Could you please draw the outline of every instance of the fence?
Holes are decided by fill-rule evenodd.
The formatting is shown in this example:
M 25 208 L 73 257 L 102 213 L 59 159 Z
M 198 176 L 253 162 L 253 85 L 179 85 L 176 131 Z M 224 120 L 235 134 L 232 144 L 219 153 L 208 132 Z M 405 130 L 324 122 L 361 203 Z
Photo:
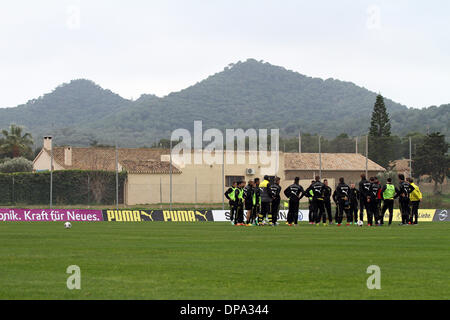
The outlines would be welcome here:
M 128 181 L 126 200 L 127 204 L 133 206 L 144 205 L 142 206 L 154 205 L 162 207 L 170 207 L 172 198 L 172 206 L 193 205 L 196 207 L 217 208 L 228 207 L 228 200 L 225 199 L 223 190 L 227 191 L 228 185 L 223 188 L 221 184 L 215 184 L 201 183 L 199 179 L 194 179 L 189 183 L 180 183 L 174 180 L 171 188 L 170 183 L 166 176 L 165 179 L 161 179 L 161 183 L 131 183 Z M 281 183 L 282 190 L 288 187 L 294 181 L 283 179 Z M 312 180 L 301 180 L 300 183 L 306 190 Z M 335 179 L 331 178 L 328 183 L 334 188 L 335 183 Z M 303 198 L 302 202 L 307 202 L 307 198 Z M 247 181 L 253 179 L 246 176 Z M 287 200 L 283 194 L 281 198 Z M 172 196 L 169 194 L 172 189 Z
M 50 172 L 30 173 L 0 174 L 0 205 L 47 205 L 52 206 L 52 204 L 61 205 L 93 205 L 97 204 L 112 205 L 116 204 L 116 192 L 115 173 L 104 171 L 66 171 L 56 171 L 51 174 Z M 124 189 L 126 178 L 126 173 L 119 173 L 119 203 L 124 203 Z
M 42 205 L 57 206 L 72 205 L 89 206 L 93 205 L 114 206 L 121 204 L 128 206 L 145 206 L 174 207 L 185 204 L 190 206 L 214 208 L 222 208 L 228 206 L 223 194 L 228 187 L 227 180 L 240 178 L 247 181 L 257 177 L 262 178 L 266 173 L 258 164 L 253 175 L 246 171 L 251 165 L 218 164 L 210 166 L 190 166 L 180 167 L 181 174 L 140 174 L 97 171 L 62 171 L 35 173 L 0 174 L 0 205 Z M 334 189 L 340 177 L 344 177 L 347 184 L 359 182 L 361 172 L 369 176 L 378 175 L 383 185 L 390 176 L 394 179 L 394 184 L 398 183 L 397 174 L 402 172 L 406 176 L 414 175 L 414 160 L 418 152 L 418 147 L 423 141 L 423 136 L 414 136 L 406 138 L 392 137 L 383 137 L 377 138 L 365 136 L 353 137 L 342 135 L 330 140 L 318 135 L 305 135 L 297 137 L 280 139 L 279 171 L 268 175 L 277 175 L 282 178 L 281 184 L 284 190 L 298 175 L 304 188 L 308 187 L 316 175 L 329 180 L 330 187 Z M 425 194 L 435 191 L 427 176 L 423 176 L 417 182 Z M 439 188 L 444 193 L 449 193 L 448 179 Z M 387 169 L 384 173 L 379 170 L 377 164 Z M 119 160 L 116 154 L 116 171 Z

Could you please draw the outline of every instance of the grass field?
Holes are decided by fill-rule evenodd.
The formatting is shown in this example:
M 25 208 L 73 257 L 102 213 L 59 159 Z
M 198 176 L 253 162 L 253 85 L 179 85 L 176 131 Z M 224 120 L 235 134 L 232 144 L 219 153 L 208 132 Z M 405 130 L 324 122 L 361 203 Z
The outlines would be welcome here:
M 73 229 L 63 229 L 63 223 L 0 223 L 0 299 L 450 299 L 450 223 L 422 223 L 417 226 L 365 227 L 311 226 L 303 223 L 297 228 L 290 228 L 284 225 L 277 227 L 234 227 L 227 223 L 97 223 L 73 223 Z M 78 265 L 81 269 L 81 290 L 68 290 L 66 268 L 70 265 Z M 370 275 L 365 272 L 369 265 L 378 265 L 381 269 L 381 290 L 369 290 L 365 284 Z

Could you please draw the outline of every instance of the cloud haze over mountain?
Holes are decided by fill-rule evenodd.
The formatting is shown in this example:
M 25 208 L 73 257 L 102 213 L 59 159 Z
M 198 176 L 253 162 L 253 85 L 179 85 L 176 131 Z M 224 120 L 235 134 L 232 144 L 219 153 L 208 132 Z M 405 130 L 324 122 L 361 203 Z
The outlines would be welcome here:
M 374 92 L 378 92 L 406 106 L 419 108 L 450 103 L 450 38 L 449 1 L 439 1 L 305 1 L 293 0 L 275 1 L 253 0 L 243 1 L 195 0 L 189 1 L 157 0 L 149 1 L 73 0 L 69 1 L 53 0 L 31 1 L 5 1 L 0 4 L 0 49 L 2 53 L 0 61 L 0 107 L 13 107 L 50 91 L 61 83 L 80 78 L 91 79 L 128 99 L 137 99 L 143 91 L 161 96 L 186 88 L 195 82 L 219 71 L 231 61 L 245 60 L 250 57 L 279 65 L 306 75 L 325 79 L 334 78 L 353 82 Z
M 352 83 L 333 79 L 312 78 L 265 62 L 250 59 L 227 65 L 223 70 L 181 91 L 172 93 L 163 98 L 148 94 L 143 95 L 135 101 L 128 100 L 88 80 L 80 79 L 59 86 L 53 91 L 16 108 L 0 109 L 0 129 L 12 123 L 24 126 L 36 137 L 52 134 L 57 144 L 87 145 L 95 141 L 112 144 L 117 143 L 129 146 L 148 146 L 163 138 L 169 138 L 173 130 L 180 128 L 192 129 L 195 120 L 202 120 L 205 129 L 210 128 L 278 128 L 283 136 L 295 136 L 300 131 L 332 137 L 342 133 L 354 136 L 366 134 L 377 94 Z M 392 132 L 403 135 L 413 131 L 418 132 L 439 131 L 447 135 L 450 112 L 450 104 L 420 109 L 408 108 L 385 97 L 385 102 L 391 117 Z

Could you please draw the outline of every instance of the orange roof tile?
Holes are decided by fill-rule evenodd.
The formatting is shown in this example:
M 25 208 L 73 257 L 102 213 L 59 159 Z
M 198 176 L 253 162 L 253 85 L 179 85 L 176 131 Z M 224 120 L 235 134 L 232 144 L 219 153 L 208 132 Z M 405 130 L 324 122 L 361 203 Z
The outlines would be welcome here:
M 129 173 L 137 173 L 158 174 L 170 174 L 170 163 L 156 160 L 122 160 L 122 164 Z M 179 174 L 182 172 L 172 164 L 172 174 Z
M 364 171 L 366 167 L 366 159 L 363 155 L 354 153 L 322 153 L 322 170 L 335 171 Z M 319 153 L 285 153 L 285 170 L 319 170 L 320 166 L 319 161 Z M 385 169 L 371 160 L 369 158 L 368 163 L 368 171 L 385 171 Z
M 115 148 L 97 148 L 93 147 L 89 148 L 71 147 L 72 151 L 72 165 L 65 165 L 65 147 L 53 147 L 54 161 L 67 170 L 73 169 L 84 170 L 96 170 L 115 171 Z M 162 155 L 169 154 L 169 150 L 161 149 L 139 148 L 118 148 L 118 159 L 120 164 L 130 173 L 169 173 L 169 163 L 160 160 Z M 180 173 L 181 171 L 174 166 L 172 173 Z M 49 153 L 49 151 L 44 149 L 45 152 Z

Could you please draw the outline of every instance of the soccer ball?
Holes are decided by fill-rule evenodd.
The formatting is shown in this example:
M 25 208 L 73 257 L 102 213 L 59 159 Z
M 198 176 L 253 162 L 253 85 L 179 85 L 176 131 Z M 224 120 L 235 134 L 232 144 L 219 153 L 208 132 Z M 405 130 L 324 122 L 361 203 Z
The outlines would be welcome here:
M 358 226 L 362 227 L 363 225 L 363 221 L 359 220 L 357 223 Z
M 70 229 L 72 226 L 73 225 L 69 222 L 65 222 L 64 226 L 66 229 Z

